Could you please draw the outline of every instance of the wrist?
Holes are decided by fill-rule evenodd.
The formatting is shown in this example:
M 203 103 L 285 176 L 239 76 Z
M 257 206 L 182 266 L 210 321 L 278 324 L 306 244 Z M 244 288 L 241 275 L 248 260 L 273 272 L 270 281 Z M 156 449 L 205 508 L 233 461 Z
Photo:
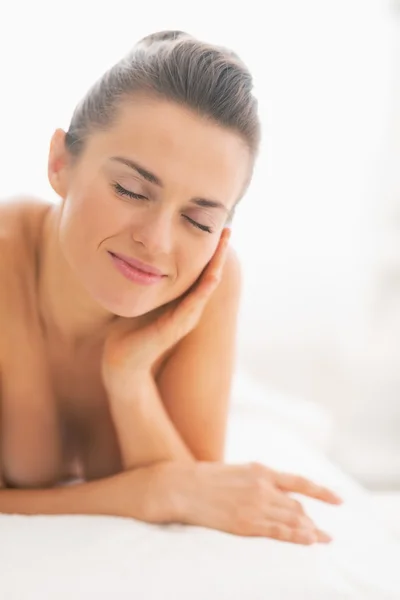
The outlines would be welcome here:
M 104 379 L 105 386 L 110 400 L 112 402 L 128 401 L 130 402 L 136 398 L 142 397 L 144 393 L 152 383 L 152 376 L 151 371 L 140 370 L 131 373 L 127 376 L 123 373 L 114 372 L 109 374 Z
M 155 522 L 166 523 L 194 523 L 193 511 L 195 496 L 195 474 L 196 462 L 172 461 L 165 461 L 154 466 L 158 469 L 158 483 L 155 495 L 153 493 L 154 502 L 149 504 Z

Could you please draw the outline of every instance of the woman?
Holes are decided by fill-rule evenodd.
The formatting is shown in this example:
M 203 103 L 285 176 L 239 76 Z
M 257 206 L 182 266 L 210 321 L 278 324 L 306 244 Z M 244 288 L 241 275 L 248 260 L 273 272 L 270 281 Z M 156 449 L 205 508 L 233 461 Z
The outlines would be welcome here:
M 15 200 L 1 204 L 0 265 L 1 473 L 0 512 L 104 514 L 131 517 L 154 523 L 180 522 L 210 527 L 242 535 L 260 535 L 303 544 L 330 540 L 305 514 L 300 504 L 287 494 L 294 491 L 335 504 L 340 500 L 331 492 L 295 475 L 278 473 L 258 464 L 233 466 L 221 464 L 233 362 L 240 279 L 237 257 L 227 246 L 230 219 L 250 180 L 259 143 L 259 124 L 250 75 L 238 58 L 228 51 L 202 43 L 179 31 L 149 35 L 95 84 L 75 110 L 68 132 L 56 130 L 51 141 L 48 168 L 49 183 L 61 200 L 59 205 L 33 200 Z M 84 480 L 72 486 L 57 486 L 69 476 Z

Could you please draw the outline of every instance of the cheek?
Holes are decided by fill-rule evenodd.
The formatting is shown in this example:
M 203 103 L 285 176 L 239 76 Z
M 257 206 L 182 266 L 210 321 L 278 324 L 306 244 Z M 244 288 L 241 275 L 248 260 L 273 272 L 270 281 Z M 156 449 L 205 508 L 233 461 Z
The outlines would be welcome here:
M 192 253 L 185 253 L 181 262 L 179 272 L 180 277 L 179 278 L 186 289 L 192 285 L 200 276 L 206 268 L 213 256 L 217 247 L 219 239 L 215 239 L 213 235 L 213 239 L 206 240 L 202 246 L 197 245 L 196 249 L 194 249 Z
M 111 194 L 109 194 L 103 189 L 97 189 L 96 186 L 86 187 L 81 183 L 77 194 L 73 189 L 66 200 L 63 208 L 62 223 L 62 229 L 72 243 L 82 245 L 87 248 L 92 247 L 97 248 L 103 240 L 115 234 L 121 228 L 124 221 L 116 203 L 112 201 Z

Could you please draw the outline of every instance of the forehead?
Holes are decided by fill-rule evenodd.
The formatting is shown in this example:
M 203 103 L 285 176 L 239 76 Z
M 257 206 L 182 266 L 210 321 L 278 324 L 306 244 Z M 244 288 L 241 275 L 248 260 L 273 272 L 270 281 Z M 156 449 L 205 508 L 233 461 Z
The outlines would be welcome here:
M 250 166 L 250 153 L 245 143 L 238 133 L 222 127 L 186 108 L 170 102 L 144 98 L 136 98 L 122 104 L 113 125 L 105 131 L 94 134 L 88 141 L 88 154 L 100 161 L 106 160 L 111 156 L 120 155 L 134 159 L 159 177 L 166 187 L 173 186 L 178 187 L 190 195 L 209 197 L 222 201 L 230 208 L 238 198 L 246 181 Z

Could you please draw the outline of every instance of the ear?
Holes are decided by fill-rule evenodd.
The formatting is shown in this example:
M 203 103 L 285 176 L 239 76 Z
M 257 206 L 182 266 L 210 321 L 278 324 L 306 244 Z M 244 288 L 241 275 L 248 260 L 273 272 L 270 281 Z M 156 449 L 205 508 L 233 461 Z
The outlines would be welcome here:
M 51 186 L 58 196 L 65 200 L 68 190 L 69 170 L 71 159 L 65 144 L 65 132 L 61 129 L 57 129 L 54 133 L 51 139 L 48 161 L 48 178 Z

